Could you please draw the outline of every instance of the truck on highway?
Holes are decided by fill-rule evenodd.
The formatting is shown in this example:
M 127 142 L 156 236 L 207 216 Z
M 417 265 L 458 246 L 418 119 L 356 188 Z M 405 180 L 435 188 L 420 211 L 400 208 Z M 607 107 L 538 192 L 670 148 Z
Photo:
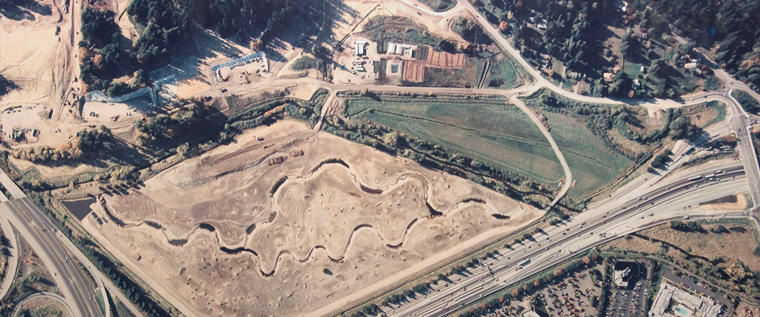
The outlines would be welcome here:
M 526 259 L 526 260 L 520 263 L 519 266 L 522 267 L 523 267 L 529 264 L 530 263 L 530 259 Z
M 706 175 L 703 177 L 707 178 L 711 178 L 715 176 L 715 174 L 713 173 Z
M 701 175 L 697 175 L 699 176 L 695 176 L 688 179 L 689 181 L 693 181 L 701 179 L 703 176 Z

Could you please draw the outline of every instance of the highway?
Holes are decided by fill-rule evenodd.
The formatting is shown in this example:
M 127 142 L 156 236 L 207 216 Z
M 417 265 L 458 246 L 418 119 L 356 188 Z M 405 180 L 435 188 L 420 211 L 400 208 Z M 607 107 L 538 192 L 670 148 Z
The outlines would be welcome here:
M 76 264 L 71 261 L 67 252 L 55 236 L 56 228 L 43 212 L 38 209 L 10 179 L 5 173 L 0 173 L 0 182 L 10 192 L 14 199 L 0 204 L 0 214 L 8 220 L 42 260 L 47 268 L 53 275 L 53 279 L 76 316 L 103 316 L 95 301 L 94 290 L 88 283 Z
M 747 172 L 747 176 L 750 193 L 754 202 L 755 206 L 753 210 L 752 218 L 760 228 L 760 208 L 757 207 L 760 202 L 760 168 L 751 135 L 751 124 L 749 121 L 749 116 L 731 95 L 731 89 L 727 89 L 724 95 L 728 102 L 732 110 L 733 114 L 729 120 L 729 124 L 730 128 L 737 136 L 739 150 L 744 167 Z
M 18 269 L 19 259 L 19 246 L 16 235 L 14 233 L 12 227 L 5 217 L 0 214 L 0 228 L 2 228 L 4 235 L 8 240 L 9 244 L 8 248 L 9 252 L 8 259 L 8 265 L 1 284 L 0 285 L 0 302 L 4 299 L 8 292 L 11 288 Z M 0 193 L 0 203 L 8 202 L 8 200 L 3 193 Z
M 479 267 L 472 273 L 446 288 L 398 307 L 389 316 L 439 316 L 517 282 L 543 269 L 565 260 L 573 254 L 626 233 L 688 215 L 692 217 L 713 217 L 717 214 L 698 215 L 704 211 L 691 209 L 678 209 L 702 201 L 743 191 L 748 187 L 756 207 L 760 201 L 760 171 L 748 128 L 748 116 L 730 95 L 730 89 L 702 94 L 686 100 L 641 99 L 635 100 L 621 100 L 585 96 L 566 91 L 547 80 L 515 50 L 494 26 L 490 24 L 468 1 L 462 1 L 452 10 L 445 12 L 434 12 L 409 0 L 399 1 L 424 16 L 442 19 L 464 11 L 470 13 L 501 49 L 511 55 L 536 81 L 531 85 L 512 90 L 475 89 L 428 87 L 406 87 L 370 85 L 335 84 L 308 78 L 275 80 L 243 86 L 229 86 L 229 94 L 301 84 L 312 84 L 331 90 L 330 102 L 338 91 L 355 90 L 366 88 L 370 91 L 431 93 L 436 94 L 461 94 L 500 95 L 508 97 L 528 95 L 545 87 L 564 97 L 589 103 L 628 104 L 660 108 L 681 107 L 716 100 L 726 103 L 732 111 L 728 124 L 710 135 L 722 135 L 728 131 L 736 132 L 743 166 L 734 165 L 704 170 L 702 174 L 723 170 L 720 182 L 690 180 L 685 176 L 668 183 L 665 174 L 631 186 L 602 201 L 596 206 L 567 223 L 550 229 L 535 242 L 517 246 L 512 250 L 503 250 L 500 256 L 486 267 Z M 75 316 L 100 316 L 101 312 L 94 301 L 94 291 L 80 271 L 68 258 L 67 247 L 73 252 L 71 244 L 62 245 L 60 239 L 67 239 L 50 230 L 55 227 L 44 213 L 40 211 L 3 172 L 0 180 L 13 195 L 13 201 L 0 203 L 0 217 L 7 218 L 46 264 Z M 744 89 L 760 100 L 759 95 L 721 70 L 716 70 L 716 75 L 728 86 Z M 572 173 L 562 158 L 566 182 L 552 203 L 558 201 L 571 186 Z M 76 0 L 71 3 L 71 42 L 76 38 L 74 24 L 78 17 L 77 8 L 82 6 Z M 760 223 L 760 209 L 756 208 L 751 214 L 742 211 L 726 213 L 727 217 L 751 217 Z M 525 269 L 515 270 L 515 266 L 524 258 L 530 258 L 531 262 Z M 113 292 L 115 287 L 98 272 L 93 272 L 94 278 L 104 280 Z M 77 258 L 92 270 L 92 265 L 77 252 Z M 179 301 L 167 294 L 163 294 L 176 306 Z M 558 147 L 552 146 L 558 157 L 563 158 Z M 554 146 L 550 133 L 544 134 Z M 673 164 L 680 164 L 680 157 L 676 157 Z M 74 66 L 71 74 L 76 74 L 79 70 Z M 597 236 L 601 232 L 607 232 L 606 237 Z M 524 106 L 520 109 L 531 115 Z M 128 305 L 135 313 L 134 305 Z M 70 53 L 76 55 L 76 49 Z
M 516 283 L 571 257 L 576 253 L 627 234 L 675 219 L 692 218 L 736 217 L 746 218 L 749 212 L 743 211 L 726 212 L 697 210 L 697 202 L 721 197 L 745 190 L 747 185 L 743 168 L 739 165 L 726 168 L 717 168 L 686 174 L 675 180 L 654 186 L 639 198 L 610 200 L 577 216 L 569 222 L 554 226 L 542 233 L 534 235 L 535 240 L 512 246 L 512 249 L 501 249 L 495 259 L 489 259 L 485 266 L 481 265 L 464 276 L 452 275 L 448 278 L 455 282 L 443 287 L 441 282 L 430 294 L 416 298 L 385 313 L 389 316 L 442 316 Z M 721 181 L 693 178 L 702 175 L 717 173 Z M 520 270 L 519 264 L 529 259 L 530 263 Z

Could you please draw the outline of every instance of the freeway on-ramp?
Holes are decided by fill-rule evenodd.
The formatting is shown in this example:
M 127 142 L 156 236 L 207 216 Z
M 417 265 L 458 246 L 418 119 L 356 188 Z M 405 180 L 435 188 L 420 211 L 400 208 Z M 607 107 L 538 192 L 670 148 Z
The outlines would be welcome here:
M 0 182 L 11 194 L 14 199 L 0 204 L 0 214 L 8 220 L 42 260 L 49 271 L 53 274 L 53 278 L 57 286 L 69 303 L 76 316 L 103 316 L 95 301 L 94 290 L 87 283 L 82 273 L 69 258 L 68 254 L 54 235 L 55 227 L 52 223 L 26 196 L 10 179 L 5 173 L 0 172 Z
M 721 181 L 707 180 L 697 173 L 684 175 L 677 180 L 662 184 L 634 199 L 609 201 L 603 206 L 598 206 L 578 216 L 571 221 L 550 228 L 534 236 L 533 240 L 497 251 L 494 259 L 489 259 L 464 276 L 451 275 L 447 278 L 453 281 L 449 286 L 436 285 L 430 293 L 393 308 L 391 312 L 387 312 L 389 316 L 442 316 L 458 309 L 564 261 L 579 252 L 627 234 L 669 221 L 686 217 L 695 218 L 703 217 L 708 218 L 725 217 L 744 218 L 748 215 L 746 211 L 710 211 L 697 209 L 697 203 L 707 199 L 716 198 L 742 191 L 747 185 L 744 178 L 744 172 L 740 165 L 720 172 Z M 719 170 L 705 170 L 700 173 L 715 173 Z M 526 260 L 530 260 L 528 265 L 519 265 Z

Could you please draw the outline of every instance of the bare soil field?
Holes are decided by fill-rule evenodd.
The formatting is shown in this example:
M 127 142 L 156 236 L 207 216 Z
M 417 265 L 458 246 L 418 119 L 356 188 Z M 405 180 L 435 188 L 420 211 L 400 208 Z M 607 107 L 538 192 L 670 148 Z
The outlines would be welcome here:
M 406 61 L 404 64 L 404 68 L 402 73 L 402 77 L 404 81 L 419 83 L 423 82 L 425 70 L 425 66 L 422 62 L 412 61 Z
M 205 74 L 210 72 L 210 66 L 196 57 L 192 57 L 173 62 L 161 68 L 151 71 L 151 77 L 155 79 L 164 78 L 171 75 L 177 76 L 177 96 L 180 98 L 189 98 L 196 94 L 210 90 L 213 78 L 208 78 Z
M 716 210 L 743 210 L 747 208 L 748 202 L 748 197 L 743 193 L 739 193 L 732 196 L 725 197 L 716 201 L 709 202 L 701 204 L 700 207 L 701 209 Z
M 760 316 L 760 308 L 750 306 L 743 302 L 742 301 L 734 311 L 733 317 L 756 317 Z
M 304 315 L 495 228 L 518 227 L 540 217 L 544 212 L 507 198 L 467 180 L 425 169 L 410 160 L 390 156 L 371 148 L 324 133 L 314 133 L 299 121 L 284 120 L 269 126 L 247 131 L 231 144 L 185 161 L 146 181 L 144 186 L 123 196 L 104 196 L 105 209 L 96 203 L 95 214 L 106 221 L 101 224 L 92 217 L 85 218 L 82 225 L 155 289 L 181 302 L 174 305 L 187 314 L 235 316 L 260 315 L 293 316 Z
M 444 52 L 437 52 L 431 48 L 429 52 L 425 61 L 426 66 L 441 68 L 463 68 L 465 65 L 466 58 L 465 54 L 455 54 Z
M 19 7 L 14 9 L 20 10 L 18 17 L 3 11 L 0 27 L 0 68 L 0 74 L 15 82 L 21 88 L 12 91 L 0 101 L 0 106 L 8 105 L 12 103 L 38 103 L 45 104 L 54 92 L 55 86 L 53 80 L 62 76 L 63 66 L 57 65 L 56 58 L 63 55 L 60 45 L 59 38 L 56 34 L 56 26 L 62 17 L 55 6 L 53 0 L 45 0 L 35 4 L 34 11 Z

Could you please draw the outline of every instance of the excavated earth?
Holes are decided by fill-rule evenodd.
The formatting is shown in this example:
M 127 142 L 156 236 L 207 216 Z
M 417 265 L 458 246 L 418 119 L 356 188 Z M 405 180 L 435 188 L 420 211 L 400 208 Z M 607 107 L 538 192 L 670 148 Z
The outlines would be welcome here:
M 233 143 L 184 161 L 150 179 L 142 186 L 124 195 L 102 196 L 102 203 L 93 204 L 95 212 L 83 220 L 83 225 L 110 250 L 150 285 L 169 292 L 193 313 L 217 316 L 294 316 L 306 314 L 494 228 L 517 228 L 542 216 L 544 212 L 515 201 L 465 179 L 427 169 L 408 159 L 392 156 L 369 147 L 322 132 L 315 133 L 299 121 L 284 120 L 269 126 L 247 131 Z

